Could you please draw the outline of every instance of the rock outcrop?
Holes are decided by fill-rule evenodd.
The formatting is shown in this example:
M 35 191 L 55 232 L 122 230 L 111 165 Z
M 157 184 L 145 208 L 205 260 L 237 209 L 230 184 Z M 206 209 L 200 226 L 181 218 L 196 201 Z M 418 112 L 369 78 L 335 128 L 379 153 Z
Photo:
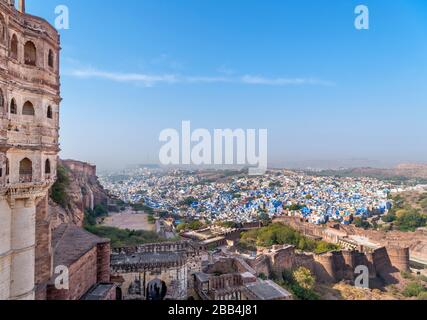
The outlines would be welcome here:
M 73 224 L 81 227 L 83 223 L 85 209 L 93 209 L 97 205 L 101 205 L 108 206 L 109 197 L 107 192 L 100 183 L 96 174 L 96 166 L 83 162 L 72 160 L 60 160 L 59 165 L 64 167 L 68 178 L 68 183 L 66 189 L 66 204 L 59 205 L 52 199 L 49 200 L 49 208 L 52 218 L 52 225 L 53 229 L 64 223 L 69 224 Z

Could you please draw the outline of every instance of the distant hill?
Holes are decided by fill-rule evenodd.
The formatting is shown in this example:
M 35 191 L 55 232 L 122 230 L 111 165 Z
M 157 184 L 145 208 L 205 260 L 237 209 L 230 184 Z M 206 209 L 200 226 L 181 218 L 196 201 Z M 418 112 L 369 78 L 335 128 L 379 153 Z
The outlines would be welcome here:
M 427 164 L 400 164 L 395 167 L 389 169 L 369 168 L 371 167 L 359 168 L 354 168 L 334 170 L 324 170 L 313 172 L 309 171 L 311 174 L 323 176 L 357 177 L 371 177 L 383 180 L 391 180 L 395 182 L 404 182 L 412 180 L 417 183 L 427 184 Z

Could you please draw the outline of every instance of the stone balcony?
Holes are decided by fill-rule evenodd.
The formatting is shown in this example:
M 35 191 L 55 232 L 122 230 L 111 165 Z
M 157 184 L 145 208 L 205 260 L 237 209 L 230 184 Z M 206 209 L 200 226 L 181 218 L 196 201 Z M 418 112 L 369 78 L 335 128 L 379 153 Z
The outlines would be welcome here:
M 52 185 L 56 180 L 56 175 L 53 174 L 45 175 L 44 178 L 40 179 L 35 178 L 32 174 L 21 174 L 18 181 L 10 181 L 10 176 L 6 175 L 3 180 L 0 180 L 0 189 L 5 188 L 11 188 L 21 186 L 41 185 L 51 184 Z
M 30 173 L 26 174 L 20 174 L 19 178 L 19 182 L 20 184 L 29 183 L 33 182 L 33 175 Z

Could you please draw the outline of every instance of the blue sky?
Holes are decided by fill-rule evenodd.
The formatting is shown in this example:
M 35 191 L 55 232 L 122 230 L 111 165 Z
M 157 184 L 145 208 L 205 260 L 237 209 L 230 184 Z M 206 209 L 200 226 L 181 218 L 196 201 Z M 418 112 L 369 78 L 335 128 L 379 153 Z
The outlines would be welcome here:
M 339 165 L 369 165 L 386 166 L 401 162 L 427 162 L 427 2 L 423 0 L 324 0 L 276 0 L 131 0 L 127 1 L 27 0 L 27 11 L 53 22 L 55 18 L 54 8 L 59 4 L 68 5 L 70 12 L 70 30 L 62 30 L 61 79 L 62 83 L 61 132 L 62 157 L 89 161 L 103 168 L 116 168 L 131 164 L 157 161 L 160 144 L 157 137 L 164 128 L 179 128 L 182 120 L 191 120 L 193 128 L 265 128 L 269 130 L 269 160 L 271 165 L 323 165 L 330 162 Z M 368 5 L 370 12 L 370 30 L 359 31 L 354 28 L 354 8 L 360 4 Z

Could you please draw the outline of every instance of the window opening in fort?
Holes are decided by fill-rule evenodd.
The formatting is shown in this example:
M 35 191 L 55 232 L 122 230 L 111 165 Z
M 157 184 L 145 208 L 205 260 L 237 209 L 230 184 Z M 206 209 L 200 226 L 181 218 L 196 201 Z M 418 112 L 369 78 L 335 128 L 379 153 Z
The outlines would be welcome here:
M 52 119 L 53 117 L 52 110 L 51 106 L 48 106 L 47 111 L 47 118 Z
M 25 44 L 24 51 L 24 60 L 26 65 L 36 66 L 36 59 L 37 55 L 36 51 L 36 47 L 33 42 L 29 41 Z
M 51 168 L 50 161 L 48 158 L 45 163 L 45 174 L 50 174 L 51 172 Z
M 35 111 L 32 103 L 28 101 L 24 104 L 22 112 L 23 115 L 33 116 L 35 115 Z
M 28 158 L 24 158 L 20 163 L 19 168 L 19 175 L 20 181 L 21 183 L 32 182 L 32 162 Z
M 5 21 L 2 15 L 0 15 L 0 42 L 3 43 L 4 43 L 6 36 L 6 32 Z
M 0 88 L 0 108 L 4 108 L 4 97 L 3 92 Z
M 16 35 L 13 35 L 12 37 L 10 49 L 10 56 L 15 59 L 17 59 L 18 55 L 18 41 Z
M 51 68 L 53 68 L 54 64 L 54 60 L 53 51 L 51 50 L 49 50 L 48 57 L 48 66 Z
M 17 114 L 17 107 L 15 99 L 12 99 L 11 102 L 10 109 L 10 113 L 13 114 Z

